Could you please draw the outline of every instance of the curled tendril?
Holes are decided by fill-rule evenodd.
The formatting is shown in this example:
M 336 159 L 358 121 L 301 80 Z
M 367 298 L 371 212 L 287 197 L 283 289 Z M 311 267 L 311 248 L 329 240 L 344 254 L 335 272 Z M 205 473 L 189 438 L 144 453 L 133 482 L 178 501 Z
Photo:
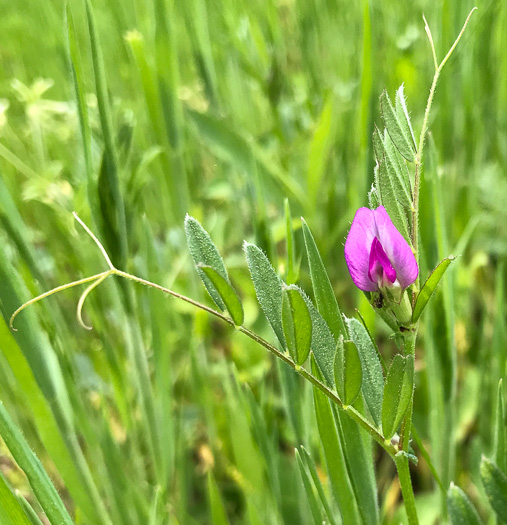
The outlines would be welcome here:
M 110 275 L 117 274 L 118 270 L 113 265 L 109 256 L 103 246 L 98 239 L 85 223 L 80 218 L 76 212 L 72 212 L 74 217 L 96 244 L 101 252 L 109 268 L 109 270 L 75 281 L 59 286 L 40 295 L 30 300 L 19 307 L 12 315 L 9 322 L 9 326 L 13 331 L 17 331 L 13 325 L 14 320 L 20 312 L 29 306 L 45 298 L 64 290 L 83 284 L 92 282 L 92 284 L 88 286 L 81 296 L 77 306 L 77 320 L 82 327 L 88 330 L 93 329 L 83 322 L 82 315 L 82 310 L 85 299 L 90 292 Z
M 87 330 L 92 330 L 92 326 L 87 325 L 84 321 L 82 317 L 82 310 L 86 299 L 88 295 L 92 290 L 106 279 L 110 274 L 111 276 L 112 271 L 107 271 L 103 275 L 93 282 L 85 289 L 80 298 L 78 302 L 76 314 L 77 320 L 82 327 Z
M 100 282 L 109 275 L 113 273 L 112 269 L 98 274 L 75 281 L 59 286 L 40 295 L 28 301 L 19 307 L 12 315 L 9 322 L 9 326 L 13 331 L 17 331 L 17 329 L 13 327 L 13 323 L 18 314 L 22 311 L 27 307 L 38 302 L 43 299 L 57 293 L 73 287 L 93 281 L 100 280 Z

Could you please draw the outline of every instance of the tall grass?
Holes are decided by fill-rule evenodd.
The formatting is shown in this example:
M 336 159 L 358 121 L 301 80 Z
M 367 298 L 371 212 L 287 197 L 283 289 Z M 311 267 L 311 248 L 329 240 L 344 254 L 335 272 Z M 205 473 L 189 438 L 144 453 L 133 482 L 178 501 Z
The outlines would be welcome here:
M 307 384 L 243 336 L 189 306 L 132 283 L 110 279 L 88 296 L 83 315 L 93 331 L 82 330 L 75 317 L 78 291 L 67 291 L 23 312 L 16 321 L 17 332 L 11 332 L 6 322 L 21 303 L 49 288 L 108 269 L 90 239 L 75 227 L 71 212 L 75 210 L 95 228 L 117 267 L 206 302 L 186 247 L 183 224 L 186 211 L 201 220 L 221 250 L 236 290 L 241 290 L 247 326 L 275 340 L 257 305 L 241 250 L 244 237 L 264 249 L 282 276 L 289 271 L 285 246 L 287 223 L 295 228 L 292 275 L 311 290 L 303 233 L 294 218 L 302 215 L 309 224 L 344 314 L 351 317 L 357 307 L 388 359 L 396 344 L 350 281 L 343 258 L 343 243 L 356 207 L 367 205 L 366 192 L 373 181 L 372 132 L 381 119 L 379 97 L 384 88 L 392 94 L 403 81 L 414 127 L 420 129 L 433 72 L 433 62 L 421 14 L 432 27 L 438 56 L 442 59 L 473 5 L 457 1 L 389 3 L 301 0 L 272 2 L 235 0 L 139 1 L 36 2 L 0 0 L 2 34 L 0 88 L 0 348 L 0 392 L 9 428 L 19 428 L 49 475 L 76 524 L 313 523 L 319 515 L 339 523 L 338 504 L 331 495 L 339 484 L 341 494 L 367 487 L 368 468 L 349 483 L 327 474 L 329 452 L 339 433 L 360 438 L 349 446 L 375 457 L 380 508 L 353 509 L 366 522 L 377 513 L 383 524 L 404 521 L 395 466 L 352 427 L 329 430 L 328 445 L 321 446 L 315 412 L 331 409 Z M 450 253 L 460 256 L 425 313 L 416 351 L 416 394 L 413 420 L 422 444 L 412 444 L 420 462 L 412 471 L 421 523 L 431 523 L 446 512 L 446 500 L 423 456 L 425 447 L 445 489 L 453 481 L 466 492 L 486 520 L 492 513 L 479 476 L 480 456 L 495 453 L 499 379 L 505 376 L 506 329 L 505 308 L 507 117 L 507 7 L 494 0 L 480 3 L 478 13 L 440 79 L 430 122 L 421 193 L 421 279 Z M 39 485 L 25 468 L 37 464 L 17 456 L 5 438 L 1 504 L 14 506 L 10 519 L 25 515 L 26 501 L 10 498 L 16 488 L 42 517 Z M 47 495 L 63 517 L 64 508 L 53 493 Z M 286 197 L 291 206 L 288 219 L 283 205 Z M 15 469 L 10 453 L 27 476 Z

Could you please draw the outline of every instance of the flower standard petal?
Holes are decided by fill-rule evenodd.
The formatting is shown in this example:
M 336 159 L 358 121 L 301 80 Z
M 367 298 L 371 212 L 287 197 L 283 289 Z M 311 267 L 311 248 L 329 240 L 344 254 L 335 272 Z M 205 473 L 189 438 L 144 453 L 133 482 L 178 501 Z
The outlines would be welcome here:
M 360 208 L 355 214 L 345 245 L 345 259 L 351 276 L 353 281 L 357 287 L 364 291 L 378 291 L 378 286 L 369 277 L 369 272 L 370 254 L 372 243 L 376 235 L 375 211 L 366 208 Z
M 376 230 L 377 236 L 383 249 L 396 273 L 396 275 L 402 289 L 404 289 L 411 285 L 416 279 L 418 275 L 418 268 L 416 260 L 411 248 L 405 239 L 395 227 L 383 206 L 379 206 L 374 212 Z

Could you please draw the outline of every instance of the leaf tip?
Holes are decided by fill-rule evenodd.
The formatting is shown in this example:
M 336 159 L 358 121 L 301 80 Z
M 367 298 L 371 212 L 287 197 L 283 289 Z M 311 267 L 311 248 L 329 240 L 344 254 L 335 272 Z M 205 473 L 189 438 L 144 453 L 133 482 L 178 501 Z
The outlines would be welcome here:
M 184 223 L 185 229 L 191 223 L 198 223 L 198 221 L 193 217 L 190 214 L 186 213 L 184 221 Z

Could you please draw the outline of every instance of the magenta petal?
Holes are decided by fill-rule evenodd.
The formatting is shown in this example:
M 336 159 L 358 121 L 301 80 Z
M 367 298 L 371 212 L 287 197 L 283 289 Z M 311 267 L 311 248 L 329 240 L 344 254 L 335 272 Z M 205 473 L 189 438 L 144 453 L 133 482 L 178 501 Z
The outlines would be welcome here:
M 392 266 L 387 256 L 384 251 L 382 246 L 377 237 L 375 237 L 370 250 L 369 269 L 368 276 L 374 283 L 384 282 L 384 275 L 393 284 L 396 280 L 396 271 Z
M 376 236 L 375 212 L 367 208 L 360 208 L 355 214 L 345 245 L 345 259 L 351 276 L 353 281 L 358 288 L 364 291 L 378 291 L 378 286 L 369 277 L 369 272 L 370 252 L 373 240 Z
M 375 210 L 361 208 L 357 211 L 351 226 L 345 245 L 345 259 L 352 278 L 357 287 L 365 291 L 379 291 L 378 282 L 383 286 L 398 281 L 401 289 L 405 289 L 414 282 L 418 274 L 418 266 L 414 255 L 409 245 L 393 224 L 384 207 L 380 206 Z
M 418 275 L 418 268 L 416 260 L 411 248 L 407 242 L 394 225 L 383 206 L 379 206 L 374 212 L 377 236 L 383 249 L 389 260 L 392 266 L 396 271 L 396 276 L 402 289 L 405 289 L 415 281 Z

